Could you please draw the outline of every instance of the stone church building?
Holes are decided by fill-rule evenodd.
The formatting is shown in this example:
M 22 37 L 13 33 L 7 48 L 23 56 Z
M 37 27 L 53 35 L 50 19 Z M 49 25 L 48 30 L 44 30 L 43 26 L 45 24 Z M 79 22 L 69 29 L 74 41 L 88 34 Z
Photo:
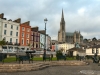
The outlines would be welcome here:
M 82 43 L 83 41 L 83 37 L 80 32 L 81 31 L 70 32 L 66 32 L 65 25 L 65 23 L 63 11 L 62 9 L 62 13 L 60 25 L 60 30 L 58 32 L 58 42 L 61 43 Z

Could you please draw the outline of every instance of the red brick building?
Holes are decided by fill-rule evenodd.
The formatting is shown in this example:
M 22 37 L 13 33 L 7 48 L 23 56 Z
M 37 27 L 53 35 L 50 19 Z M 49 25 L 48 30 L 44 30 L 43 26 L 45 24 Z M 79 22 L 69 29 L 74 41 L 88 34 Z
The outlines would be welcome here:
M 31 30 L 30 21 L 23 23 L 20 25 L 20 33 L 19 42 L 22 49 L 29 49 L 30 39 Z

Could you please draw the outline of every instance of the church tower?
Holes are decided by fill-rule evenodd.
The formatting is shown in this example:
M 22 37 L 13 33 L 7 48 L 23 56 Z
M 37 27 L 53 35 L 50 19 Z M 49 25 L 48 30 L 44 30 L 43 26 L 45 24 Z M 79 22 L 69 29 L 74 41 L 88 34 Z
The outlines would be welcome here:
M 66 34 L 65 27 L 65 22 L 64 17 L 63 10 L 62 8 L 62 13 L 60 25 L 60 30 L 58 32 L 58 41 L 59 43 L 63 43 L 66 42 L 66 37 L 65 34 L 66 36 L 65 32 Z

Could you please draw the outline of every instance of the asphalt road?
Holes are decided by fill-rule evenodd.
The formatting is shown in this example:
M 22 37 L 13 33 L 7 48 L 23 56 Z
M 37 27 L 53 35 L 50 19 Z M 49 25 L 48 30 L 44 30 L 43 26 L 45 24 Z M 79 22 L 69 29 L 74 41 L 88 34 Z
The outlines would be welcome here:
M 84 66 L 59 66 L 51 67 L 36 71 L 25 72 L 21 72 L 9 73 L 0 73 L 0 75 L 100 75 L 100 66 L 97 65 L 99 64 L 90 63 L 90 65 Z

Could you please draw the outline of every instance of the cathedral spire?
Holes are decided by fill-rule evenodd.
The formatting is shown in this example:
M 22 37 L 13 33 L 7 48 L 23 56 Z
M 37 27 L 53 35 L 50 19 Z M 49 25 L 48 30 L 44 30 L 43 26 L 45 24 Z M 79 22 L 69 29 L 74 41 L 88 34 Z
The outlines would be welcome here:
M 62 18 L 64 18 L 63 9 L 62 10 Z
M 66 22 L 64 21 L 64 17 L 63 8 L 62 10 L 62 14 L 61 19 L 61 23 L 62 23 Z

